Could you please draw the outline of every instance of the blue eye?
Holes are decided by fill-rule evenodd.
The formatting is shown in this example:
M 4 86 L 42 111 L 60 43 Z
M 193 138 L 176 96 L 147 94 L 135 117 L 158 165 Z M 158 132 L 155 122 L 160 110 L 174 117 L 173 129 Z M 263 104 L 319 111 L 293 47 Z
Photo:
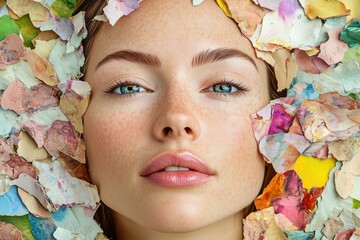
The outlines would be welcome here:
M 238 89 L 230 84 L 216 84 L 212 86 L 212 88 L 213 92 L 226 93 L 231 93 L 237 91 Z
M 139 86 L 140 85 L 133 84 L 129 84 L 123 83 L 125 84 L 118 84 L 120 85 L 116 87 L 111 91 L 114 93 L 122 95 L 129 94 L 135 94 L 137 93 L 147 91 L 144 88 Z

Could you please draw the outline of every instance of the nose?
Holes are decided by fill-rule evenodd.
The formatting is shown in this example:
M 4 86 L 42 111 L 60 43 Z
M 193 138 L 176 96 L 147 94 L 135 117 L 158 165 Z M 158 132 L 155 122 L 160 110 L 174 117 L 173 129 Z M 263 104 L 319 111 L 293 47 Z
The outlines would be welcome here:
M 192 105 L 194 105 L 189 101 L 184 99 L 173 97 L 169 100 L 162 101 L 158 117 L 155 121 L 153 129 L 154 136 L 160 141 L 163 142 L 169 140 L 177 140 L 194 141 L 199 137 L 200 133 L 200 125 L 196 116 Z

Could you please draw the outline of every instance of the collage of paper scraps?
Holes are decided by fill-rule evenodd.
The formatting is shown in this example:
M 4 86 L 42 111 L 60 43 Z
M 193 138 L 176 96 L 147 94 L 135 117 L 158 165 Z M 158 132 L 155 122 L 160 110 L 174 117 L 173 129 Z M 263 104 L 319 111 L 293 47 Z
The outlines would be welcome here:
M 360 239 L 360 59 L 360 1 L 344 0 L 246 0 L 242 1 L 228 0 L 220 0 L 219 4 L 227 15 L 236 21 L 243 34 L 251 40 L 258 56 L 273 66 L 277 77 L 279 90 L 287 88 L 287 97 L 276 99 L 252 116 L 253 130 L 259 145 L 259 151 L 263 154 L 265 161 L 273 166 L 277 174 L 255 201 L 257 211 L 250 214 L 244 222 L 244 239 L 334 239 L 351 240 Z
M 82 117 L 86 110 L 90 99 L 90 88 L 87 83 L 79 80 L 81 76 L 80 67 L 85 63 L 81 43 L 87 34 L 84 24 L 84 12 L 72 16 L 76 6 L 76 0 L 64 1 L 54 0 L 44 1 L 22 0 L 0 0 L 0 239 L 10 240 L 57 239 L 77 239 L 81 240 L 98 239 L 105 239 L 100 228 L 93 218 L 100 200 L 96 187 L 89 183 L 89 177 L 85 163 L 85 146 L 82 137 L 83 130 Z

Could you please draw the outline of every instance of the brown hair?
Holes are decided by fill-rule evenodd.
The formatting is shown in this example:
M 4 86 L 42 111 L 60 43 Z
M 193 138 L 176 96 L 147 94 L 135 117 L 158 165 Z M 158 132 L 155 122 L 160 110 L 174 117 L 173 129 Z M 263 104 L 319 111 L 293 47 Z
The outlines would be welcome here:
M 88 31 L 88 37 L 83 41 L 84 53 L 87 60 L 90 52 L 91 47 L 96 35 L 100 28 L 103 23 L 99 21 L 94 20 L 95 16 L 103 14 L 103 9 L 106 5 L 108 1 L 102 0 L 81 0 L 78 6 L 77 11 L 85 11 L 85 17 L 86 27 Z M 103 204 L 99 208 L 95 216 L 95 218 L 103 229 L 106 236 L 111 239 L 116 239 L 115 231 L 111 216 L 111 210 Z M 278 92 L 277 89 L 277 81 L 275 76 L 273 66 L 267 65 L 268 82 L 269 86 L 268 92 L 271 99 L 275 99 L 286 95 L 286 91 Z M 271 165 L 266 165 L 265 173 L 263 183 L 260 192 L 266 187 L 276 173 Z M 252 212 L 256 210 L 253 203 L 245 209 L 245 216 Z M 86 59 L 83 70 L 86 76 L 86 65 L 87 61 Z

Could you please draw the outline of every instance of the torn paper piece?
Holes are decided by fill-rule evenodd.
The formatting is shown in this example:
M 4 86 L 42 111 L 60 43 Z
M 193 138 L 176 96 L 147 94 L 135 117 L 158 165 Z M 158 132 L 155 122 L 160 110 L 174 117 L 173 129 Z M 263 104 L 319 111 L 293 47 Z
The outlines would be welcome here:
M 12 64 L 16 62 L 23 56 L 24 52 L 23 40 L 17 35 L 15 34 L 8 34 L 4 40 L 0 42 L 0 70 L 5 69 L 7 64 L 8 65 Z
M 297 108 L 291 105 L 293 102 L 293 98 L 289 97 L 287 98 L 281 98 L 273 100 L 267 105 L 261 109 L 255 114 L 251 114 L 252 124 L 252 128 L 255 135 L 256 140 L 259 141 L 264 137 L 269 134 L 270 126 L 272 126 L 271 134 L 281 132 L 285 132 L 289 129 L 289 125 L 293 121 L 290 116 L 295 116 Z M 277 112 L 276 116 L 276 120 L 274 120 L 273 113 L 276 109 L 276 113 Z M 278 125 L 276 121 L 281 121 Z M 283 113 L 286 117 L 282 118 Z
M 109 0 L 107 6 L 105 6 L 103 10 L 111 25 L 114 26 L 119 19 L 123 16 L 125 16 L 129 14 L 135 10 L 139 7 L 139 1 L 137 0 L 129 0 L 125 1 L 115 0 Z
M 31 162 L 37 160 L 43 160 L 48 158 L 49 156 L 47 152 L 44 148 L 38 148 L 36 143 L 26 132 L 22 131 L 20 133 L 20 139 L 18 143 L 18 147 L 17 151 L 18 155 L 25 159 L 27 162 Z
M 79 79 L 82 75 L 80 71 L 80 67 L 84 65 L 85 59 L 82 51 L 77 50 L 72 52 L 67 53 L 67 45 L 63 42 L 58 40 L 58 41 L 52 50 L 49 57 L 49 61 L 52 63 L 61 82 L 64 82 L 68 80 L 72 80 Z
M 298 111 L 298 118 L 301 125 L 304 131 L 304 135 L 306 139 L 312 142 L 325 141 L 343 140 L 354 136 L 359 130 L 359 123 L 352 121 L 347 115 L 351 112 L 346 109 L 340 109 L 336 107 L 319 103 L 315 101 L 311 101 L 305 100 L 301 105 Z
M 68 92 L 69 91 L 73 91 L 82 97 L 89 96 L 90 94 L 91 89 L 89 83 L 83 81 L 75 80 L 68 80 L 65 82 L 59 83 L 58 86 L 60 90 L 64 93 Z
M 4 140 L 6 139 L 0 137 L 0 163 L 1 161 L 4 162 L 10 160 L 10 155 L 14 154 L 14 143 L 11 139 L 7 140 Z
M 41 109 L 45 109 L 51 107 L 56 107 L 59 102 L 56 91 L 52 88 L 42 83 L 32 87 L 30 89 L 24 86 L 21 82 L 17 80 L 9 85 L 7 89 L 4 92 L 1 98 L 1 104 L 4 109 L 9 109 L 14 111 L 19 115 L 25 112 L 29 112 L 30 113 Z
M 15 179 L 19 177 L 19 175 L 23 173 L 35 178 L 37 177 L 37 175 L 35 167 L 31 164 L 25 161 L 19 156 L 16 154 L 12 154 L 14 155 L 10 155 L 10 160 L 7 161 L 3 163 L 7 165 L 12 169 L 12 174 L 10 175 L 11 179 Z
M 0 173 L 0 195 L 3 195 L 9 190 L 10 186 L 9 184 L 11 179 L 10 178 L 7 174 Z M 0 172 L 2 172 L 1 170 L 1 166 L 0 168 Z
M 29 214 L 28 217 L 29 221 L 31 225 L 31 230 L 33 235 L 35 239 L 54 239 L 53 237 L 53 233 L 54 233 L 57 227 L 54 222 L 52 218 L 48 219 L 49 218 L 38 218 L 34 216 L 31 214 Z
M 285 196 L 273 199 L 272 203 L 274 208 L 275 218 L 278 225 L 283 231 L 287 231 L 302 230 L 305 226 L 309 220 L 311 220 L 303 208 L 300 208 L 303 195 L 303 189 L 301 180 L 294 170 L 292 170 L 284 173 L 285 181 L 284 185 L 285 187 Z
M 346 17 L 336 17 L 338 18 L 333 18 L 327 19 L 323 25 L 322 25 L 320 33 L 317 40 L 317 46 L 321 44 L 322 43 L 327 41 L 329 37 L 328 35 L 328 31 L 334 28 L 344 28 L 346 24 Z
M 46 190 L 47 195 L 56 209 L 58 209 L 62 206 L 76 206 L 74 205 L 84 206 L 92 208 L 96 208 L 99 198 L 96 187 L 86 182 L 73 177 L 64 169 L 58 161 L 54 161 L 53 163 L 41 163 L 35 161 L 33 163 L 39 172 L 39 181 Z
M 17 191 L 17 187 L 13 186 L 11 186 L 7 192 L 3 195 L 0 195 L 0 215 L 7 216 L 21 216 L 26 215 L 29 213 L 27 209 L 23 203 L 22 202 L 19 196 Z
M 42 58 L 47 59 L 49 58 L 50 53 L 55 45 L 57 43 L 58 39 L 53 39 L 49 40 L 35 40 L 34 47 L 35 45 L 35 50 Z M 56 36 L 57 38 L 57 35 Z
M 250 0 L 237 1 L 233 0 L 218 0 L 217 3 L 222 8 L 226 15 L 232 18 L 237 22 L 240 29 L 243 34 L 247 37 L 251 37 L 254 33 L 258 24 L 260 24 L 264 15 L 269 11 L 260 7 L 255 4 Z
M 39 218 L 50 218 L 51 216 L 50 212 L 42 206 L 40 202 L 33 196 L 29 194 L 25 191 L 20 188 L 18 188 L 18 194 L 21 200 L 28 210 L 31 213 L 35 216 Z
M 328 31 L 329 39 L 326 43 L 322 43 L 320 46 L 320 54 L 317 56 L 322 59 L 329 65 L 335 64 L 341 61 L 344 57 L 345 53 L 348 49 L 348 44 L 340 40 L 339 36 L 342 29 L 343 28 L 333 28 Z
M 86 164 L 80 163 L 79 161 L 69 158 L 64 158 L 66 157 L 62 158 L 59 158 L 58 161 L 60 162 L 62 166 L 70 175 L 79 179 L 81 179 L 87 182 L 90 182 L 90 176 L 88 172 Z
M 300 0 L 300 2 L 304 8 L 307 16 L 311 19 L 320 18 L 325 19 L 329 18 L 334 17 L 344 16 L 350 14 L 350 10 L 346 9 L 345 5 L 341 2 L 337 0 L 327 1 L 329 0 Z
M 294 164 L 294 169 L 299 176 L 303 183 L 304 188 L 308 190 L 314 187 L 324 187 L 327 182 L 329 177 L 328 176 L 333 167 L 335 166 L 336 160 L 332 159 L 320 159 L 301 155 L 296 161 L 295 166 Z
M 322 194 L 317 201 L 317 209 L 314 215 L 312 220 L 306 227 L 306 231 L 310 232 L 315 230 L 315 239 L 320 239 L 323 235 L 321 231 L 325 223 L 330 217 L 335 216 L 339 216 L 339 215 L 343 209 L 347 209 L 353 212 L 358 215 L 360 214 L 360 209 L 356 210 L 352 208 L 352 202 L 351 198 L 343 199 L 338 195 L 335 189 L 334 173 L 339 170 L 341 166 L 341 162 L 336 162 L 336 165 L 330 173 L 329 176 L 329 180 L 326 185 Z
M 324 187 L 318 188 L 319 187 L 315 187 L 309 190 L 309 191 L 305 189 L 304 192 L 304 197 L 303 197 L 301 206 L 306 210 L 309 212 L 313 212 L 315 210 L 317 200 L 321 195 L 323 191 Z
M 5 68 L 5 69 L 0 71 L 0 90 L 5 90 L 10 83 L 15 81 L 17 80 L 17 76 L 15 74 L 13 69 L 9 67 Z
M 288 97 L 292 97 L 294 101 L 293 105 L 297 107 L 299 107 L 302 102 L 306 100 L 313 100 L 317 99 L 320 95 L 314 88 L 312 84 L 311 83 L 307 83 L 299 82 L 298 81 L 297 77 L 294 81 L 294 85 L 289 89 L 288 90 L 287 95 Z
M 85 18 L 85 12 L 79 12 L 78 14 L 72 17 L 71 18 L 74 28 L 74 30 L 71 36 L 70 40 L 68 44 L 71 43 L 71 45 L 72 45 L 70 49 L 68 48 L 67 52 L 71 52 L 78 48 L 79 48 L 80 45 L 83 39 L 85 39 L 87 35 L 87 31 L 85 25 L 85 21 L 84 16 Z
M 30 135 L 36 142 L 39 148 L 43 146 L 46 138 L 46 133 L 50 128 L 55 121 L 68 121 L 66 117 L 62 112 L 59 107 L 53 107 L 45 110 L 39 111 L 32 114 L 26 113 L 26 112 L 20 115 L 17 120 L 23 129 L 27 131 Z
M 15 21 L 7 15 L 3 15 L 5 16 L 0 16 L 0 26 L 2 26 L 0 33 L 0 41 L 4 40 L 8 34 L 14 34 L 18 35 L 19 33 L 19 29 Z M 1 7 L 0 9 L 1 11 Z
M 28 193 L 32 196 L 33 196 L 41 203 L 43 207 L 49 211 L 56 211 L 53 208 L 46 195 L 44 189 L 37 180 L 25 174 L 20 174 L 18 178 L 10 182 L 10 185 L 14 185 L 22 189 Z
M 328 238 L 332 238 L 334 237 L 336 233 L 338 233 L 340 229 L 344 226 L 344 224 L 340 218 L 336 216 L 334 216 L 327 220 L 324 224 L 324 228 L 322 229 L 322 233 Z
M 343 62 L 356 61 L 360 66 L 360 45 L 357 45 L 357 46 L 350 48 L 346 51 L 344 57 L 341 62 L 345 63 Z
M 314 235 L 314 233 L 312 232 L 306 232 L 298 230 L 296 231 L 290 231 L 286 232 L 286 234 L 288 238 L 288 239 L 295 240 L 312 240 Z
M 61 109 L 67 117 L 77 132 L 82 133 L 83 133 L 83 126 L 82 117 L 85 113 L 88 107 L 90 99 L 90 95 L 83 97 L 79 95 L 73 91 L 66 91 L 60 98 L 60 107 Z
M 60 208 L 58 212 L 52 213 L 53 218 L 57 226 L 67 230 L 73 234 L 77 234 L 81 239 L 94 239 L 98 233 L 102 231 L 97 223 L 93 220 L 92 215 L 87 213 L 87 209 L 82 207 L 72 207 L 70 208 Z
M 61 39 L 66 41 L 70 40 L 72 34 L 74 30 L 74 27 L 70 19 L 66 18 L 60 18 L 52 16 L 51 16 L 41 25 L 40 30 L 43 31 L 50 31 L 50 30 L 56 33 Z
M 267 46 L 270 44 L 280 45 L 289 49 L 298 48 L 304 50 L 310 50 L 316 46 L 316 42 L 320 32 L 322 23 L 320 19 L 310 20 L 306 17 L 302 8 L 298 5 L 297 1 L 291 1 L 285 9 L 278 9 L 277 11 L 273 11 L 266 14 L 263 19 L 262 24 L 251 38 L 253 45 L 260 50 L 267 50 Z
M 328 146 L 326 142 L 314 142 L 310 144 L 310 145 L 301 155 L 308 156 L 320 159 L 325 159 L 329 158 Z
M 274 217 L 274 211 L 272 207 L 270 207 L 259 211 L 250 213 L 244 221 L 244 240 L 264 239 L 269 240 L 283 240 L 287 239 L 285 235 L 279 227 L 278 227 Z
M 281 3 L 286 4 L 282 2 L 285 2 L 281 0 L 254 0 L 252 1 L 259 5 L 263 7 L 274 11 L 275 10 L 278 8 Z
M 23 237 L 21 231 L 13 225 L 8 223 L 2 222 L 0 220 L 0 235 L 2 239 L 7 240 L 23 240 Z
M 29 14 L 31 20 L 35 27 L 40 27 L 41 23 L 42 23 L 47 19 L 49 15 L 47 9 L 40 3 L 36 1 L 30 0 L 7 0 L 6 2 L 8 6 L 14 13 L 20 17 Z
M 262 210 L 271 206 L 272 200 L 276 197 L 282 196 L 284 193 L 284 176 L 281 174 L 277 173 L 272 179 L 268 185 L 266 186 L 261 195 L 257 197 L 254 201 L 257 210 Z
M 56 120 L 48 130 L 46 133 L 46 138 L 44 146 L 50 155 L 56 158 L 58 158 L 63 154 L 77 160 L 82 163 L 86 163 L 85 156 L 85 145 L 84 140 L 80 138 L 80 134 L 76 132 L 69 121 L 64 121 Z
M 360 151 L 360 139 L 358 138 L 353 138 L 342 141 L 341 140 L 330 142 L 328 144 L 329 150 L 329 154 L 330 154 L 339 161 L 351 160 L 355 155 L 356 153 Z
M 259 149 L 262 154 L 272 163 L 274 168 L 276 172 L 281 173 L 288 171 L 293 169 L 296 160 L 301 154 L 309 145 L 309 143 L 303 136 L 290 133 L 281 133 L 273 135 L 269 135 L 262 138 L 259 144 Z
M 314 74 L 318 74 L 320 73 L 329 67 L 329 66 L 325 61 L 320 58 L 316 56 L 310 56 L 304 51 L 297 49 L 295 49 L 294 53 L 293 51 L 293 56 L 295 59 L 297 66 L 301 71 Z
M 10 110 L 3 110 L 0 106 L 0 137 L 7 138 L 13 133 L 16 132 L 20 131 L 21 128 L 20 127 L 16 120 L 18 116 L 16 113 Z
M 360 21 L 358 20 L 353 20 L 351 23 L 346 26 L 346 28 L 341 31 L 341 34 L 340 39 L 349 44 L 350 47 L 353 47 L 360 44 Z
M 51 9 L 51 13 L 61 18 L 67 18 L 71 17 L 77 7 L 77 6 L 80 2 L 77 3 L 77 1 L 58 1 L 50 0 L 53 2 L 48 4 L 51 5 L 50 11 Z
M 9 66 L 11 68 L 12 68 L 15 74 L 20 81 L 28 88 L 30 88 L 39 84 L 40 84 L 40 81 L 36 79 L 28 63 L 21 59 L 16 63 Z
M 352 228 L 350 229 L 345 230 L 341 232 L 340 232 L 337 234 L 336 235 L 334 239 L 335 240 L 349 239 L 352 240 L 352 238 L 351 238 L 354 233 L 356 230 L 356 228 Z
M 197 6 L 201 4 L 204 0 L 192 0 L 192 2 L 193 6 Z
M 354 231 L 355 234 L 359 236 L 360 231 L 359 233 L 360 220 L 360 216 L 359 211 L 354 211 L 349 209 L 345 209 L 340 213 L 339 217 L 343 223 L 344 225 L 343 229 L 340 230 L 351 229 L 357 227 L 356 231 Z
M 329 68 L 320 74 L 312 74 L 299 71 L 297 77 L 301 82 L 307 83 L 311 83 L 316 91 L 321 94 L 335 91 L 342 95 L 348 95 L 351 93 L 356 93 L 360 92 L 360 82 L 358 79 L 360 69 L 358 64 L 354 61 L 349 62 L 336 64 L 338 65 L 333 68 Z
M 57 76 L 54 68 L 50 63 L 48 60 L 43 58 L 34 51 L 30 50 L 29 50 L 25 52 L 24 56 L 24 60 L 29 63 L 31 69 L 35 77 L 43 82 L 47 85 L 52 86 L 56 86 L 59 82 L 59 80 Z
M 77 234 L 72 234 L 72 232 L 66 229 L 60 228 L 62 227 L 57 227 L 54 233 L 53 232 L 53 237 L 57 240 L 67 240 L 78 239 L 79 235 Z
M 273 53 L 272 54 L 275 61 L 274 69 L 276 78 L 278 82 L 278 87 L 277 91 L 281 91 L 284 89 L 288 88 L 293 79 L 296 75 L 297 69 L 297 65 L 293 58 L 290 55 L 290 51 L 286 49 L 282 48 L 277 50 Z

